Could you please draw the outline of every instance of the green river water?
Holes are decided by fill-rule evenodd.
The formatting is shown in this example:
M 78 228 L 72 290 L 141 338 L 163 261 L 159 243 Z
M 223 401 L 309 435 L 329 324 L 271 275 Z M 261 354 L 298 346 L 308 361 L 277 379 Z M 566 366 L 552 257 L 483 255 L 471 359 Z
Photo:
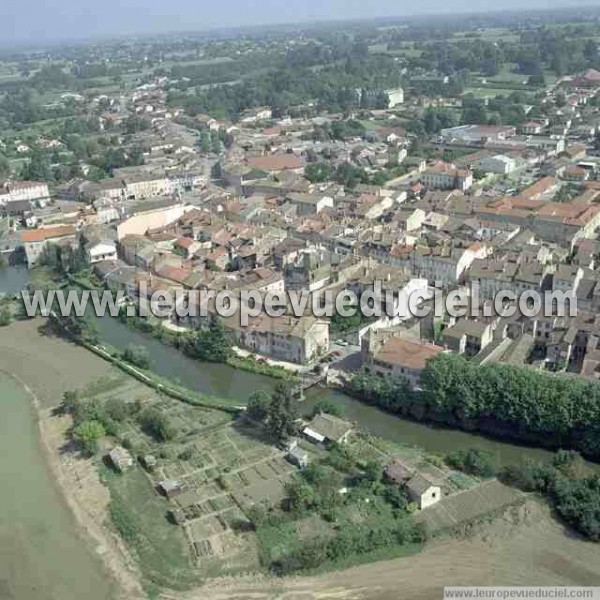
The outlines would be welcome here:
M 111 598 L 111 588 L 101 564 L 78 535 L 73 518 L 49 472 L 40 446 L 35 413 L 29 394 L 14 380 L 0 371 L 0 471 L 3 483 L 0 498 L 0 600 L 102 600 Z

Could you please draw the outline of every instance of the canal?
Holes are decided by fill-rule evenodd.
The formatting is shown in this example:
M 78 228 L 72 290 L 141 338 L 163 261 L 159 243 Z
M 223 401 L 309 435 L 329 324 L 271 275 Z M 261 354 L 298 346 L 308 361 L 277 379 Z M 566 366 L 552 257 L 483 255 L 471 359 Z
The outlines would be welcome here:
M 457 430 L 438 428 L 399 418 L 334 390 L 315 388 L 306 392 L 306 398 L 302 405 L 302 411 L 308 413 L 319 399 L 328 399 L 340 406 L 345 417 L 358 423 L 363 430 L 387 439 L 421 447 L 429 452 L 444 454 L 457 449 L 476 448 L 492 452 L 498 465 L 521 464 L 525 458 L 536 460 L 550 460 L 552 453 L 542 449 L 520 446 Z M 116 319 L 108 317 L 95 318 L 100 338 L 105 342 L 122 350 L 128 345 L 142 345 L 147 348 L 153 369 L 156 373 L 192 389 L 210 395 L 234 398 L 243 404 L 253 391 L 261 389 L 271 391 L 278 382 L 270 378 L 235 369 L 224 364 L 203 363 L 188 357 L 172 347 L 168 346 L 149 335 L 129 328 Z

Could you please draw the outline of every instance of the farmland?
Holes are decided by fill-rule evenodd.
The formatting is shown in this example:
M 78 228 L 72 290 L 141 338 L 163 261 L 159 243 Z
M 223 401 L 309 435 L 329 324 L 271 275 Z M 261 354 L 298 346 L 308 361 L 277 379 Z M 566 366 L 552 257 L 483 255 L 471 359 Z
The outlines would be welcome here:
M 78 390 L 78 401 L 98 415 L 114 413 L 116 402 L 124 413 L 114 430 L 102 441 L 96 462 L 111 498 L 108 510 L 112 523 L 135 558 L 147 588 L 186 590 L 211 577 L 264 571 L 265 567 L 275 570 L 312 547 L 329 547 L 328 558 L 317 565 L 297 567 L 309 572 L 339 568 L 368 561 L 413 553 L 421 548 L 413 533 L 414 523 L 406 508 L 396 508 L 394 502 L 406 507 L 406 500 L 390 500 L 387 486 L 380 481 L 382 469 L 392 458 L 399 458 L 442 488 L 446 497 L 468 488 L 477 488 L 479 479 L 449 470 L 439 459 L 412 448 L 357 433 L 346 446 L 329 452 L 300 439 L 298 447 L 307 452 L 312 475 L 303 475 L 285 459 L 285 450 L 276 446 L 263 428 L 242 417 L 235 418 L 217 410 L 189 405 L 165 396 L 119 372 L 113 371 Z M 345 540 L 351 530 L 357 538 L 354 544 L 367 539 L 370 532 L 395 532 L 401 543 L 390 541 L 338 555 L 334 548 Z M 306 476 L 312 483 L 317 505 L 286 509 L 287 498 Z M 127 448 L 135 459 L 134 465 L 117 474 L 105 456 L 115 445 Z M 144 424 L 150 415 L 164 423 L 166 433 L 160 438 Z M 165 481 L 174 483 L 177 493 L 167 497 L 159 492 Z M 154 460 L 150 468 L 145 462 L 150 456 Z M 348 486 L 345 497 L 338 492 Z

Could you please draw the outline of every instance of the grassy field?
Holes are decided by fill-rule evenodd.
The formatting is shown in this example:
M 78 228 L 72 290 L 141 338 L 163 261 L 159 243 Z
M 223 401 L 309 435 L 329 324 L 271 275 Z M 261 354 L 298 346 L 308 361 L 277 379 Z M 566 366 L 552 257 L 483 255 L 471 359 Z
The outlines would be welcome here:
M 504 88 L 476 87 L 469 87 L 464 89 L 464 95 L 472 94 L 477 98 L 483 99 L 486 98 L 493 98 L 497 96 L 507 96 L 514 92 L 514 89 Z
M 418 514 L 416 518 L 420 522 L 424 524 L 427 530 L 431 535 L 450 530 L 460 526 L 464 526 L 479 519 L 496 514 L 505 510 L 509 507 L 524 501 L 524 495 L 513 488 L 508 487 L 495 480 L 493 480 L 468 490 L 443 499 L 437 504 Z
M 119 475 L 105 466 L 101 466 L 101 475 L 111 494 L 109 509 L 113 525 L 135 556 L 145 581 L 158 586 L 179 589 L 188 589 L 201 583 L 202 578 L 192 561 L 182 529 L 174 526 L 167 520 L 168 503 L 155 492 L 149 480 L 139 468 L 132 469 L 123 475 Z
M 453 40 L 457 41 L 461 41 L 465 39 L 469 39 L 473 40 L 480 39 L 489 42 L 497 42 L 501 41 L 510 42 L 515 42 L 519 41 L 519 34 L 504 28 L 489 28 L 477 32 L 479 36 L 475 38 L 469 37 L 470 32 L 457 32 L 453 34 Z
M 236 529 L 247 520 L 233 498 L 233 494 L 242 490 L 254 475 L 262 476 L 261 487 L 269 489 L 269 478 L 284 480 L 293 467 L 284 461 L 277 461 L 279 452 L 251 428 L 231 423 L 231 416 L 220 411 L 195 407 L 169 398 L 119 372 L 112 372 L 80 389 L 80 397 L 99 405 L 117 398 L 137 407 L 143 412 L 152 409 L 165 417 L 176 434 L 167 441 L 159 442 L 142 429 L 135 417 L 119 422 L 118 436 L 105 439 L 102 455 L 117 444 L 125 445 L 136 458 L 151 454 L 157 458 L 157 466 L 147 473 L 138 462 L 122 474 L 117 474 L 101 461 L 100 470 L 111 495 L 110 513 L 113 524 L 136 557 L 145 581 L 161 588 L 188 589 L 200 583 L 204 577 L 258 570 L 258 559 L 252 534 L 238 534 Z M 157 492 L 157 484 L 164 479 L 178 480 L 186 491 L 174 500 L 169 501 Z M 181 527 L 174 524 L 168 514 L 179 509 L 185 516 L 185 524 Z

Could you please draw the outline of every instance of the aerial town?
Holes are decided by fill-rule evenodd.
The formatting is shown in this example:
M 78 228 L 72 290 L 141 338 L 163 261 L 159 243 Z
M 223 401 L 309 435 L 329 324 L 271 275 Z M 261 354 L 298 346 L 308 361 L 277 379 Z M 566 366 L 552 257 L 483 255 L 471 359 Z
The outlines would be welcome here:
M 202 598 L 280 598 L 275 589 L 295 590 L 302 599 L 345 588 L 348 598 L 392 598 L 399 580 L 412 577 L 414 597 L 438 598 L 444 585 L 597 585 L 600 579 L 600 306 L 600 9 L 398 19 L 229 30 L 0 51 L 0 389 L 11 395 L 10 375 L 33 391 L 47 459 L 64 495 L 99 547 L 122 594 L 100 598 L 193 598 L 183 593 L 198 588 Z M 211 303 L 206 315 L 141 315 L 157 290 L 188 299 L 196 292 L 341 294 L 374 290 L 377 284 L 398 299 L 417 290 L 428 305 L 436 292 L 465 294 L 466 314 L 321 316 L 307 309 L 302 314 L 222 316 Z M 20 292 L 52 289 L 120 292 L 122 300 L 117 316 L 25 316 Z M 486 553 L 511 555 L 496 579 L 475 568 L 466 574 L 441 563 L 436 544 L 453 544 L 469 563 Z M 526 293 L 571 295 L 571 305 L 532 314 L 515 300 Z M 531 547 L 557 547 L 555 567 L 539 567 Z M 497 517 L 505 527 L 492 545 L 478 528 Z M 231 577 L 232 595 L 220 595 L 218 577 Z M 507 291 L 515 295 L 492 312 L 496 296 Z M 435 592 L 419 596 L 435 571 Z M 15 582 L 12 597 L 30 599 Z M 382 559 L 397 565 L 375 574 Z M 288 575 L 315 577 L 306 586 Z M 359 587 L 372 577 L 372 592 Z

